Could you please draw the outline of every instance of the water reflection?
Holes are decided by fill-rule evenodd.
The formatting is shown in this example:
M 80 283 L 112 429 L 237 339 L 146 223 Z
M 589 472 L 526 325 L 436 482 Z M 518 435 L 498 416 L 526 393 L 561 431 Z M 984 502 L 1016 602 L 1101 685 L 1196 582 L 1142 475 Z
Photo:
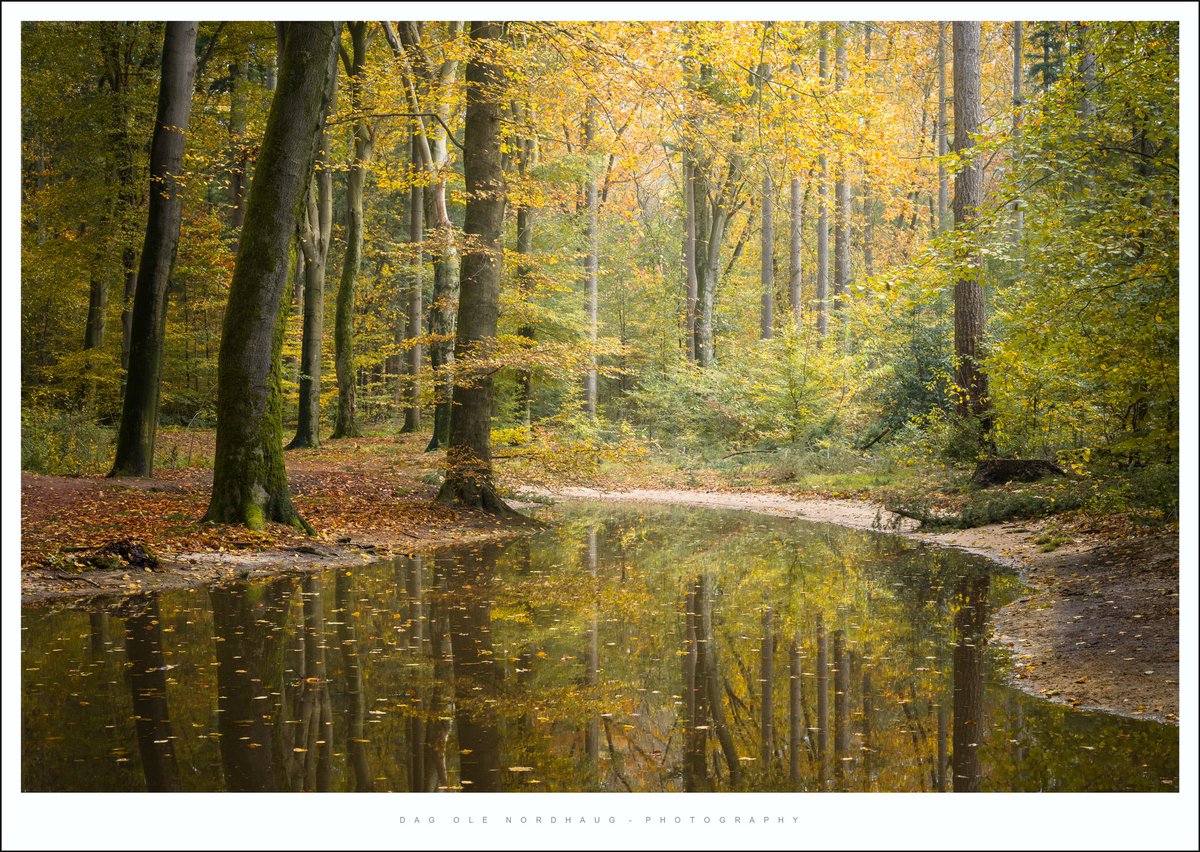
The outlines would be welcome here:
M 904 540 L 742 514 L 692 510 L 571 507 L 552 529 L 528 540 L 265 582 L 242 582 L 73 611 L 28 610 L 23 617 L 23 787 L 28 790 L 440 791 L 557 790 L 1171 790 L 1177 773 L 1177 728 L 1077 712 L 1026 697 L 998 683 L 1002 659 L 987 647 L 989 611 L 1015 591 L 1015 579 L 970 556 L 922 549 Z

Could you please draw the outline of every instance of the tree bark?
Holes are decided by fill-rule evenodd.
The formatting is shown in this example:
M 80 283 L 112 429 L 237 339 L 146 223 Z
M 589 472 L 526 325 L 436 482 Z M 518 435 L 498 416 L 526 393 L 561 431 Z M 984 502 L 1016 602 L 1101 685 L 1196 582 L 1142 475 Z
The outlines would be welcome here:
M 850 218 L 851 212 L 850 189 L 845 154 L 839 154 L 835 179 L 835 266 L 833 312 L 842 323 L 842 316 L 848 296 L 851 277 L 850 254 Z M 835 90 L 843 90 L 848 83 L 849 77 L 846 43 L 846 22 L 838 22 L 836 26 L 835 47 Z
M 802 298 L 802 257 L 803 237 L 802 224 L 803 190 L 800 177 L 793 177 L 790 182 L 789 265 L 789 300 L 794 320 L 798 327 L 803 315 Z
M 320 421 L 325 279 L 331 235 L 333 207 L 332 174 L 326 163 L 328 139 L 322 131 L 316 156 L 315 175 L 307 193 L 306 210 L 301 226 L 299 243 L 303 262 L 303 315 L 297 432 L 287 449 L 320 447 Z
M 773 338 L 774 328 L 774 224 L 773 201 L 773 181 L 768 173 L 763 179 L 760 280 L 761 290 L 760 338 L 765 340 Z
M 183 169 L 183 152 L 189 122 L 196 64 L 195 45 L 199 22 L 167 22 L 165 34 L 157 114 L 151 148 L 151 185 L 147 223 L 131 316 L 130 355 L 114 464 L 110 476 L 152 476 L 167 308 L 167 290 L 174 267 L 179 240 L 182 208 L 178 179 Z
M 212 498 L 206 518 L 214 522 L 237 523 L 260 529 L 270 519 L 310 530 L 292 505 L 282 454 L 282 402 L 280 386 L 280 357 L 287 313 L 285 294 L 290 277 L 293 242 L 326 111 L 331 77 L 335 69 L 340 22 L 293 22 L 288 24 L 281 70 L 251 188 L 223 327 L 218 369 L 218 422 Z
M 1013 66 L 1012 85 L 1013 118 L 1012 133 L 1013 138 L 1012 159 L 1013 167 L 1017 168 L 1020 163 L 1022 144 L 1022 128 L 1024 103 L 1023 88 L 1023 21 L 1013 21 L 1012 62 Z M 1019 242 L 1024 231 L 1024 209 L 1022 199 L 1018 196 L 1013 202 L 1013 223 L 1015 240 Z
M 696 335 L 698 284 L 696 263 L 697 231 L 695 193 L 695 168 L 690 148 L 685 148 L 683 185 L 685 200 L 685 236 L 684 251 L 685 273 L 685 314 L 686 330 L 685 339 L 688 362 L 695 362 L 697 358 Z
M 424 255 L 422 249 L 424 226 L 424 188 L 418 183 L 413 183 L 410 194 L 410 218 L 409 242 L 414 254 L 409 289 L 408 312 L 408 332 L 409 344 L 407 366 L 409 380 L 402 433 L 418 432 L 421 427 L 420 376 L 423 359 L 423 348 L 419 340 L 424 332 L 423 289 L 423 275 Z M 413 144 L 414 173 L 420 158 L 418 151 L 418 139 L 414 133 Z
M 534 211 L 526 202 L 517 209 L 517 244 L 518 264 L 516 272 L 517 283 L 521 289 L 524 300 L 528 301 L 532 295 L 534 287 L 533 243 Z M 529 427 L 532 421 L 533 376 L 530 368 L 522 368 L 518 374 L 519 413 L 524 426 Z M 518 156 L 518 169 L 522 179 L 526 178 L 529 170 L 532 166 L 536 150 L 536 140 L 531 137 L 521 138 Z M 535 339 L 536 331 L 532 324 L 527 323 L 518 329 L 518 334 L 532 345 Z
M 470 34 L 473 50 L 467 65 L 467 97 L 464 142 L 464 167 L 467 199 L 464 229 L 466 241 L 461 262 L 459 309 L 455 349 L 455 361 L 485 362 L 496 343 L 502 258 L 501 235 L 505 197 L 501 157 L 500 105 L 503 97 L 504 74 L 495 57 L 502 30 L 500 22 L 472 22 Z M 506 514 L 511 511 L 496 492 L 493 480 L 490 442 L 493 380 L 490 368 L 484 363 L 455 383 L 445 479 L 436 499 L 443 504 L 477 507 L 493 513 Z
M 817 245 L 817 281 L 816 288 L 817 316 L 816 323 L 819 336 L 823 338 L 827 335 L 828 327 L 829 271 L 828 165 L 825 151 L 826 143 L 822 139 L 819 159 Z M 826 25 L 822 22 L 819 26 L 819 78 L 823 89 L 827 86 L 829 78 L 828 65 L 827 30 Z
M 369 122 L 362 114 L 362 80 L 365 67 L 367 43 L 367 23 L 360 21 L 347 24 L 352 37 L 352 57 L 346 70 L 352 110 L 357 116 L 355 123 L 353 153 L 347 177 L 346 204 L 347 233 L 345 253 L 335 308 L 335 366 L 338 388 L 338 406 L 332 438 L 358 437 L 361 433 L 357 417 L 357 371 L 354 365 L 355 290 L 361 263 L 364 236 L 363 199 L 367 167 L 373 154 L 373 133 Z
M 598 191 L 596 178 L 589 165 L 588 177 L 585 186 L 586 209 L 585 236 L 586 251 L 584 264 L 585 268 L 585 305 L 587 315 L 589 342 L 592 349 L 591 364 L 585 378 L 584 409 L 589 416 L 595 417 L 597 409 L 598 380 L 595 350 L 598 340 Z M 595 118 L 590 104 L 584 123 L 584 150 L 591 155 L 595 134 Z
M 955 229 L 963 231 L 961 245 L 966 246 L 976 243 L 973 228 L 978 209 L 982 203 L 984 166 L 981 158 L 972 153 L 981 124 L 980 22 L 957 22 L 953 23 L 954 75 L 955 152 L 961 158 L 962 166 L 955 179 L 954 194 Z M 983 367 L 986 329 L 984 295 L 979 279 L 981 259 L 976 248 L 960 248 L 957 257 L 957 279 L 954 290 L 955 378 L 959 396 L 956 408 L 960 418 L 975 418 L 979 423 L 981 441 L 987 442 L 991 425 L 988 413 L 988 379 Z
M 246 139 L 248 96 L 247 63 L 243 58 L 229 65 L 231 80 L 229 122 L 229 186 L 230 199 L 229 224 L 235 234 L 239 231 L 244 221 L 245 206 L 246 173 L 249 160 Z
M 937 147 L 939 160 L 938 173 L 937 230 L 940 235 L 951 227 L 948 216 L 949 201 L 948 180 L 944 159 L 948 152 L 947 113 L 947 98 L 945 64 L 946 22 L 938 22 L 938 106 Z

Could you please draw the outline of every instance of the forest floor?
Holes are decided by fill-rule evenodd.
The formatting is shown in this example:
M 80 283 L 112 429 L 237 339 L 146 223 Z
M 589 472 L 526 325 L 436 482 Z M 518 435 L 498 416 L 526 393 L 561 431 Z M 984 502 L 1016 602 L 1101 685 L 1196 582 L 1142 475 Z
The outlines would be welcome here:
M 287 453 L 289 479 L 299 511 L 319 531 L 312 537 L 276 524 L 261 532 L 200 523 L 210 492 L 213 433 L 167 429 L 162 433 L 154 479 L 109 480 L 99 476 L 50 476 L 22 473 L 22 601 L 28 603 L 179 588 L 232 579 L 338 566 L 528 532 L 530 525 L 434 505 L 441 453 L 424 453 L 424 436 L 370 437 L 329 442 L 320 449 Z M 580 485 L 519 457 L 497 462 L 502 481 L 520 498 L 613 500 L 728 508 L 896 532 L 933 544 L 964 548 L 1020 569 L 1031 593 L 1001 610 L 995 618 L 996 641 L 1014 651 L 1013 682 L 1029 693 L 1074 706 L 1179 722 L 1179 544 L 1177 527 L 1143 528 L 1117 516 L 1092 517 L 1078 512 L 944 532 L 921 532 L 913 521 L 884 510 L 882 491 L 869 485 L 847 489 L 828 479 L 777 482 L 742 474 L 733 482 L 719 471 L 674 469 L 655 462 L 601 466 Z M 143 542 L 160 555 L 160 570 L 96 569 L 84 563 L 96 549 L 119 539 Z

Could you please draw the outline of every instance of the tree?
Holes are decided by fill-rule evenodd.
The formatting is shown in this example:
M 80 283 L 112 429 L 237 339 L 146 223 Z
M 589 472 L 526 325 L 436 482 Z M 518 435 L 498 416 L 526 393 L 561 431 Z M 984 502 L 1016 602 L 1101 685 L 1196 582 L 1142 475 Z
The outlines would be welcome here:
M 367 50 L 370 41 L 366 21 L 348 23 L 352 41 L 352 56 L 339 47 L 346 71 L 352 111 L 356 115 L 352 158 L 347 178 L 346 200 L 347 242 L 337 297 L 335 320 L 335 365 L 338 387 L 338 403 L 333 438 L 356 437 L 361 434 L 357 420 L 356 379 L 354 356 L 355 289 L 361 263 L 364 237 L 363 214 L 363 198 L 367 167 L 373 155 L 374 132 L 371 124 L 363 114 L 363 81 Z
M 303 263 L 303 295 L 302 344 L 300 366 L 297 432 L 287 449 L 320 447 L 320 405 L 325 304 L 324 295 L 326 268 L 332 228 L 333 208 L 332 174 L 327 163 L 328 136 L 322 129 L 317 151 L 315 173 L 308 187 L 298 241 Z
M 158 108 L 151 148 L 151 186 L 147 223 L 131 317 L 129 361 L 115 460 L 110 476 L 152 476 L 167 308 L 167 294 L 179 242 L 182 202 L 177 181 L 183 170 L 183 152 L 189 121 L 196 65 L 195 48 L 198 22 L 168 22 L 165 29 Z
M 333 84 L 341 23 L 337 22 L 294 22 L 286 24 L 282 62 L 252 183 L 223 325 L 218 370 L 217 428 L 212 497 L 205 519 L 216 522 L 244 524 L 257 530 L 270 520 L 311 530 L 293 507 L 282 456 L 282 404 L 280 384 L 280 356 L 288 308 L 285 296 L 290 280 L 295 236 Z
M 437 496 L 440 503 L 474 507 L 505 515 L 510 511 L 494 488 L 491 459 L 491 420 L 493 377 L 486 360 L 496 342 L 502 262 L 501 234 L 505 201 L 501 153 L 501 107 L 505 86 L 504 71 L 497 58 L 503 26 L 497 22 L 472 22 L 470 32 L 471 52 L 466 71 L 467 90 L 466 119 L 463 154 L 467 199 L 461 271 L 455 361 L 467 365 L 453 390 L 446 476 Z
M 955 178 L 953 208 L 956 235 L 960 238 L 954 291 L 955 351 L 955 380 L 959 395 L 956 408 L 960 419 L 972 418 L 978 421 L 981 438 L 986 441 L 991 425 L 988 409 L 988 379 L 984 368 L 986 324 L 983 288 L 979 280 L 980 260 L 977 249 L 969 248 L 977 243 L 973 228 L 983 197 L 984 161 L 972 151 L 980 134 L 982 119 L 980 54 L 981 23 L 956 21 L 953 25 L 954 114 L 955 118 L 954 150 L 962 165 Z
M 826 150 L 826 144 L 823 139 L 819 159 L 817 243 L 817 280 L 816 287 L 817 317 L 816 324 L 819 335 L 824 338 L 827 333 L 829 285 L 829 259 L 828 168 Z M 819 75 L 822 88 L 826 86 L 828 81 L 827 34 L 826 24 L 822 23 L 819 29 L 820 36 L 819 47 Z

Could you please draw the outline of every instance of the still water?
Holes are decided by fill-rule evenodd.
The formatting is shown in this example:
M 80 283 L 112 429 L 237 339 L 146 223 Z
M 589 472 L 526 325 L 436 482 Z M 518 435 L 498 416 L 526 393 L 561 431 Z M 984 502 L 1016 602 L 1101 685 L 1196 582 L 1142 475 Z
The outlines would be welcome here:
M 22 781 L 24 790 L 616 791 L 765 790 L 838 791 L 1175 791 L 1178 771 L 1178 728 L 1054 706 L 1003 685 L 1007 655 L 988 645 L 990 613 L 1022 592 L 1015 577 L 982 559 L 889 536 L 730 511 L 575 504 L 545 514 L 552 526 L 534 537 L 430 556 L 365 563 L 359 567 L 92 604 L 92 609 L 25 609 L 22 627 Z

